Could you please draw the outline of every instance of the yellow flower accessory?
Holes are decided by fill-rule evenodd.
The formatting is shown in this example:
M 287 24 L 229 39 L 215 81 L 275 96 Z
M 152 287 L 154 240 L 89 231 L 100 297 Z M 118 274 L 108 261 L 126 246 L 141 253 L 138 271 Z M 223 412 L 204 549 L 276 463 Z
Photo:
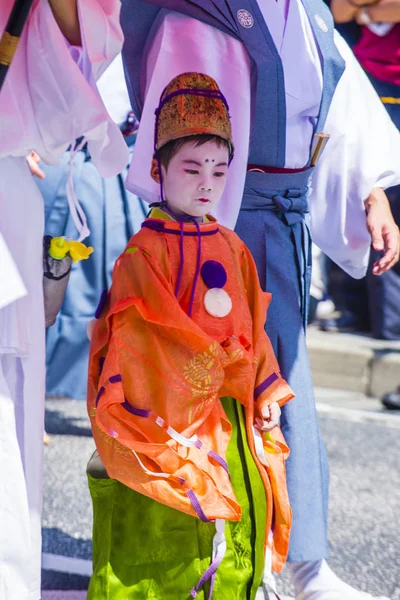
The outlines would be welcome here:
M 75 264 L 78 261 L 87 259 L 93 252 L 93 247 L 88 247 L 83 243 L 76 241 L 70 241 L 63 237 L 54 237 L 51 241 L 49 251 L 49 255 L 56 260 L 62 260 L 68 253 Z
M 93 248 L 85 246 L 86 245 L 82 243 L 77 241 L 70 241 L 69 244 L 69 253 L 74 263 L 75 263 L 81 260 L 85 260 L 89 258 L 89 257 L 93 252 Z

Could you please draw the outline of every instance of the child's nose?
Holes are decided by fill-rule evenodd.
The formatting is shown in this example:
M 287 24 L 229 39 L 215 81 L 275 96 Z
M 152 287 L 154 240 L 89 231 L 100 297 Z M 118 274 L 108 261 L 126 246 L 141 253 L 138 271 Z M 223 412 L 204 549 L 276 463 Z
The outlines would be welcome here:
M 212 181 L 211 177 L 205 177 L 200 184 L 199 189 L 201 191 L 211 191 L 212 189 Z

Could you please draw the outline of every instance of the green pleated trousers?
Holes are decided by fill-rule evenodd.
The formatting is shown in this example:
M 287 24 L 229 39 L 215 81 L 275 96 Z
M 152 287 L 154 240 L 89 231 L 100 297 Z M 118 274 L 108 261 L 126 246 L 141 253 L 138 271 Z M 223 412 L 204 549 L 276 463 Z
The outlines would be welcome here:
M 214 523 L 205 523 L 196 518 L 161 504 L 128 488 L 116 480 L 108 479 L 95 479 L 89 475 L 89 486 L 93 502 L 94 515 L 93 530 L 93 572 L 88 593 L 87 600 L 191 600 L 190 591 L 197 583 L 211 563 L 212 541 L 215 531 Z M 226 554 L 217 572 L 212 600 L 254 600 L 263 575 L 267 509 L 265 488 L 248 446 L 242 406 L 235 400 L 227 397 L 221 400 L 233 428 L 227 452 L 227 459 L 234 491 L 242 510 L 241 522 L 227 522 L 225 529 L 227 544 Z M 208 600 L 209 582 L 197 594 L 197 600 Z

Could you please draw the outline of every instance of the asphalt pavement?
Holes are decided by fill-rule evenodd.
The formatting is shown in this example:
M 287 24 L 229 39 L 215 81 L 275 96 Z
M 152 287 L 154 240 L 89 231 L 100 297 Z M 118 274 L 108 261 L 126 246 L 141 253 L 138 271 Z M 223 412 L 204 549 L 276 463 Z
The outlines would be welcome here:
M 329 455 L 331 474 L 329 525 L 330 529 L 331 555 L 329 563 L 338 575 L 352 585 L 376 595 L 387 595 L 393 600 L 400 600 L 400 414 L 383 411 L 379 403 L 358 393 L 320 388 L 316 393 L 321 427 Z M 91 569 L 91 503 L 85 476 L 86 464 L 94 448 L 84 403 L 68 400 L 47 400 L 46 428 L 51 440 L 45 451 L 45 490 L 43 524 L 43 600 L 84 600 Z M 285 573 L 278 579 L 281 593 L 291 595 L 293 591 Z

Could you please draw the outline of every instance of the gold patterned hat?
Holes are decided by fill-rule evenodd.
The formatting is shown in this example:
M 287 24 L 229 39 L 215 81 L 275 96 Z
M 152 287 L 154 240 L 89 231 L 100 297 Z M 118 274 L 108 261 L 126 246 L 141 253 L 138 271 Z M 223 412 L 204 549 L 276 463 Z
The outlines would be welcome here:
M 163 91 L 156 114 L 155 151 L 159 150 L 163 146 L 173 140 L 200 134 L 209 134 L 219 136 L 230 144 L 230 154 L 232 158 L 234 148 L 232 138 L 232 130 L 228 104 L 214 79 L 207 75 L 194 72 L 181 74 L 174 78 Z

